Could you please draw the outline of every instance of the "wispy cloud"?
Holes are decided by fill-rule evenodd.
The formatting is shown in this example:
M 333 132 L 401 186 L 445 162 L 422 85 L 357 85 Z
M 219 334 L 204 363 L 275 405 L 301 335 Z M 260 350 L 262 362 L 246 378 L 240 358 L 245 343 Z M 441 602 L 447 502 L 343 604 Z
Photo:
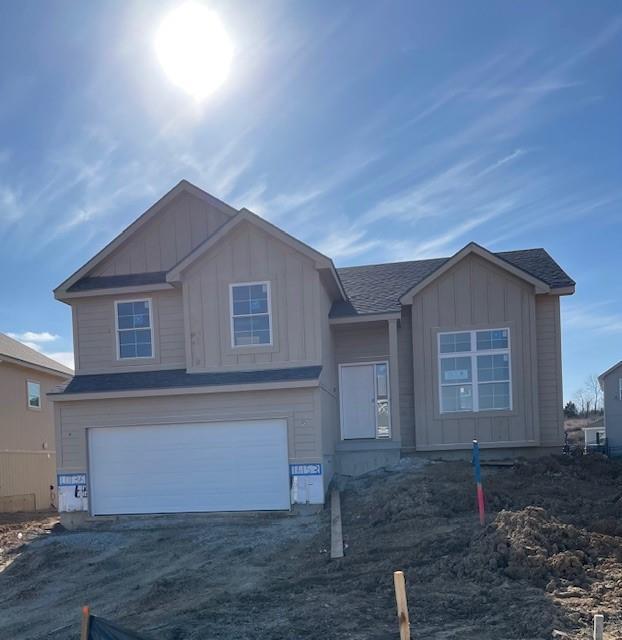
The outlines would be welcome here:
M 41 332 L 26 331 L 22 333 L 6 333 L 10 337 L 21 342 L 42 343 L 47 343 L 55 341 L 59 339 L 59 336 L 46 331 Z
M 587 330 L 602 334 L 617 334 L 622 333 L 622 314 L 617 312 L 612 312 L 606 307 L 615 306 L 617 302 L 609 301 L 589 304 L 570 304 L 564 311 L 563 317 L 564 323 L 567 328 L 582 330 Z

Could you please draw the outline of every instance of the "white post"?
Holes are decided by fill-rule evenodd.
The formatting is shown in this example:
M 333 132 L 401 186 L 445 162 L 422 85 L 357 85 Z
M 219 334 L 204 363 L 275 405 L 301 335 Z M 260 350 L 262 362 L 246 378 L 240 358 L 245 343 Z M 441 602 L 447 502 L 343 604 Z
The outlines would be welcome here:
M 603 640 L 604 615 L 600 614 L 594 615 L 593 628 L 593 640 Z

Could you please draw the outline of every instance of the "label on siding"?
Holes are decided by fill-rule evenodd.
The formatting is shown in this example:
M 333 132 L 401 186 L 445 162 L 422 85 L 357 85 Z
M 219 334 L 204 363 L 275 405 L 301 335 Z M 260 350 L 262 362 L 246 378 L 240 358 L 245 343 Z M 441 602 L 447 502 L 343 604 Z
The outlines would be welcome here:
M 322 475 L 322 463 L 307 463 L 305 464 L 290 464 L 290 476 L 317 476 Z
M 59 512 L 88 511 L 88 497 L 87 478 L 86 473 L 79 473 L 75 474 L 58 474 L 57 478 L 58 494 L 58 508 Z

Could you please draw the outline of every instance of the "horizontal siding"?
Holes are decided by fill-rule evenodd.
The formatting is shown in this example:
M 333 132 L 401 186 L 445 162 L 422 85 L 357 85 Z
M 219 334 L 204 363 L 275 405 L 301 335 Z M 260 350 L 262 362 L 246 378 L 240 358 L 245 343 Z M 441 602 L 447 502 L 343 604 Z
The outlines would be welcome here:
M 351 363 L 378 360 L 387 360 L 389 356 L 389 346 L 388 325 L 386 321 L 359 323 L 348 325 L 333 325 L 333 331 L 337 363 Z
M 185 368 L 186 364 L 182 295 L 180 290 L 174 289 L 166 291 L 155 291 L 144 295 L 104 296 L 77 299 L 72 302 L 74 318 L 74 342 L 77 372 L 83 373 L 112 372 L 169 368 Z M 151 359 L 129 360 L 116 360 L 115 300 L 134 299 L 142 297 L 152 299 L 155 357 Z
M 32 504 L 36 510 L 48 510 L 51 506 L 51 495 L 50 486 L 56 486 L 56 462 L 54 453 L 50 452 L 33 453 L 25 452 L 8 453 L 0 451 L 0 513 L 4 510 L 11 511 L 25 507 L 31 508 Z M 23 498 L 16 500 L 2 500 L 8 497 Z
M 84 401 L 58 404 L 59 435 L 61 442 L 58 451 L 58 465 L 64 471 L 84 471 L 87 465 L 86 454 L 86 427 L 148 425 L 270 418 L 286 418 L 288 422 L 288 439 L 290 460 L 318 459 L 321 453 L 321 445 L 319 405 L 313 389 L 291 389 L 290 390 L 179 396 L 171 396 Z
M 620 398 L 620 381 L 622 378 L 622 365 L 609 373 L 606 377 L 604 381 L 603 399 L 605 410 L 605 421 L 606 433 L 609 444 L 613 447 L 618 448 L 622 447 L 622 398 Z

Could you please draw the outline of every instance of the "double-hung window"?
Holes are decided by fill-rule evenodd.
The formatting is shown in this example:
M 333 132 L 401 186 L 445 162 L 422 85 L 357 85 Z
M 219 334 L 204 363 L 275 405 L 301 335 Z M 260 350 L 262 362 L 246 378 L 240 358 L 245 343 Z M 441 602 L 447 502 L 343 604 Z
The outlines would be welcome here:
M 446 333 L 439 333 L 438 338 L 440 405 L 440 413 L 490 411 L 495 410 L 510 410 L 512 406 L 510 344 L 510 332 L 508 328 Z
M 117 338 L 117 353 L 119 359 L 142 358 L 153 358 L 153 336 L 151 300 L 145 300 L 119 301 L 115 303 Z
M 254 283 L 242 283 L 230 285 L 231 323 L 232 347 L 272 345 L 272 334 L 270 288 L 270 282 L 256 282 Z

